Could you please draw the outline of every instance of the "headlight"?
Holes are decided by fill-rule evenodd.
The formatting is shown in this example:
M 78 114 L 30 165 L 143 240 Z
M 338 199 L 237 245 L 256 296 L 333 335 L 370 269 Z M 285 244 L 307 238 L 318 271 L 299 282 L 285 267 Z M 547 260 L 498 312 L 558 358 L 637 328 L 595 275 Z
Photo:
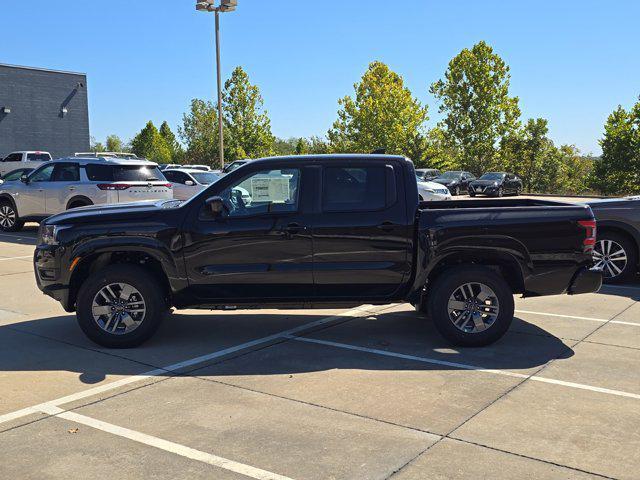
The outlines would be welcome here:
M 59 232 L 70 227 L 65 225 L 51 225 L 41 224 L 39 231 L 39 239 L 38 244 L 51 245 L 56 245 L 60 242 L 58 236 Z
M 496 187 L 498 186 L 498 183 L 496 182 L 494 182 L 493 186 Z

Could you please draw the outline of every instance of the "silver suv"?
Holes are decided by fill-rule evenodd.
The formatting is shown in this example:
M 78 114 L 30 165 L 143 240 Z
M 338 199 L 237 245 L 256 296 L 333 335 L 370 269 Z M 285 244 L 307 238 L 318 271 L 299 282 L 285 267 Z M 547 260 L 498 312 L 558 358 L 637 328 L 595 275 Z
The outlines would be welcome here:
M 123 203 L 150 200 L 173 199 L 172 187 L 160 171 L 155 163 L 141 159 L 103 158 L 85 158 L 71 157 L 45 163 L 27 175 L 23 175 L 20 181 L 11 181 L 0 184 L 0 231 L 19 231 L 26 221 L 39 221 L 47 217 L 68 209 L 96 204 Z

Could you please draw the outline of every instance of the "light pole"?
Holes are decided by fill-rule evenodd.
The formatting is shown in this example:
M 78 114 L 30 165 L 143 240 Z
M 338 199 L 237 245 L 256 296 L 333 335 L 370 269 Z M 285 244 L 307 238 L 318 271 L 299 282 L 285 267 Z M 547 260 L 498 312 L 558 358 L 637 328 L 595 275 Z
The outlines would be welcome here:
M 218 122 L 219 148 L 220 168 L 224 169 L 224 150 L 223 127 L 222 100 L 221 77 L 220 54 L 219 13 L 234 11 L 237 6 L 237 0 L 221 0 L 218 7 L 215 6 L 215 0 L 202 0 L 196 2 L 196 11 L 215 12 L 215 34 L 216 56 L 217 84 L 218 110 Z

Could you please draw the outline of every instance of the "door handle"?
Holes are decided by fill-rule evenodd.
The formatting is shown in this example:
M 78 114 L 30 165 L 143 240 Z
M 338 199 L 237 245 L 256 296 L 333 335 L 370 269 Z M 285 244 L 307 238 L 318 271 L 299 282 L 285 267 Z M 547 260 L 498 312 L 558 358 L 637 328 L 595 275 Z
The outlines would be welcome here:
M 306 229 L 306 227 L 294 222 L 293 222 L 283 227 L 283 229 L 282 230 L 287 233 L 292 234 L 296 234 Z
M 70 186 L 69 188 L 68 186 L 69 191 L 75 191 L 75 187 Z
M 395 228 L 399 227 L 400 225 L 395 224 L 391 222 L 386 221 L 376 227 L 377 228 L 386 232 L 390 232 L 391 231 Z

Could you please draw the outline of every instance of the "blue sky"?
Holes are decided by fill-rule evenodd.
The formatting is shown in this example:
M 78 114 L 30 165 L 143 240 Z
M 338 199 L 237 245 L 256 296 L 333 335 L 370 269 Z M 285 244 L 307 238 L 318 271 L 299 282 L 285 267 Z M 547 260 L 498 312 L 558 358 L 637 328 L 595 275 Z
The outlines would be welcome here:
M 235 65 L 242 65 L 261 89 L 275 134 L 282 137 L 324 135 L 336 116 L 338 98 L 353 92 L 353 86 L 373 59 L 385 62 L 403 76 L 415 95 L 430 108 L 431 126 L 438 121 L 437 104 L 428 92 L 429 85 L 442 76 L 452 55 L 482 39 L 490 43 L 512 68 L 512 94 L 519 96 L 524 118 L 543 116 L 549 120 L 551 138 L 556 142 L 576 144 L 582 151 L 600 153 L 598 142 L 607 116 L 619 103 L 628 108 L 640 95 L 640 56 L 638 33 L 640 2 L 633 0 L 611 2 L 562 0 L 516 1 L 349 0 L 326 2 L 305 0 L 239 0 L 238 11 L 222 15 L 223 75 L 227 77 Z M 150 119 L 159 125 L 165 119 L 176 128 L 192 97 L 213 98 L 215 91 L 213 36 L 213 15 L 195 12 L 194 0 L 112 0 L 99 2 L 83 0 L 2 0 L 0 8 L 3 30 L 0 42 L 0 62 L 83 72 L 88 74 L 91 134 L 99 141 L 112 132 L 128 140 Z

